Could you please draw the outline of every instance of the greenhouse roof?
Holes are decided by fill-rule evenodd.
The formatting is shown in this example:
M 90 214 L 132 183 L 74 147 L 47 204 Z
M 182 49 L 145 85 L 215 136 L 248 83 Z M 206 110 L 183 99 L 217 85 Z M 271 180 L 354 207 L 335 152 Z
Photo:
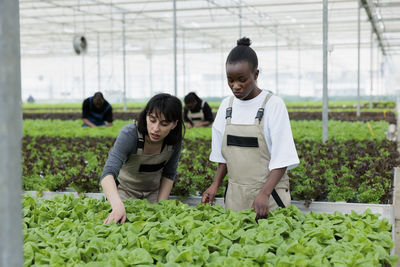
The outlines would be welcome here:
M 71 55 L 73 51 L 72 44 L 74 37 L 84 35 L 88 41 L 88 53 L 95 55 L 98 48 L 102 51 L 122 51 L 123 44 L 124 24 L 125 28 L 126 52 L 143 54 L 160 53 L 173 53 L 174 45 L 174 2 L 161 0 L 20 0 L 20 18 L 21 50 L 22 56 L 50 56 Z M 176 0 L 176 9 L 177 50 L 191 52 L 210 52 L 230 48 L 241 35 L 251 37 L 254 46 L 258 49 L 273 49 L 277 46 L 281 49 L 322 49 L 322 1 L 312 0 L 293 1 L 255 0 Z M 370 48 L 371 32 L 373 30 L 373 46 L 379 45 L 384 54 L 392 55 L 400 53 L 400 1 L 380 0 L 362 0 L 361 17 L 361 47 Z M 330 47 L 356 49 L 358 44 L 358 0 L 333 0 L 328 2 L 328 16 L 329 24 L 328 41 Z

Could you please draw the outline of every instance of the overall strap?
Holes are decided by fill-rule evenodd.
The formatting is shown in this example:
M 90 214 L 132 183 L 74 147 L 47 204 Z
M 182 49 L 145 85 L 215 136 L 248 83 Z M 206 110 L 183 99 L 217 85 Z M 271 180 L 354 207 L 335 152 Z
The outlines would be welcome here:
M 143 154 L 144 146 L 144 138 L 142 134 L 137 130 L 138 135 L 137 146 L 137 152 L 138 156 L 139 154 Z
M 89 100 L 90 110 L 92 110 L 92 105 L 93 105 L 92 101 L 93 97 L 89 97 Z
M 97 113 L 97 114 L 101 114 L 101 116 L 105 116 L 104 115 L 111 107 L 111 106 L 109 103 L 107 106 L 101 113 Z
M 101 113 L 104 114 L 111 108 L 111 106 L 109 103 L 108 106 L 107 105 L 106 109 Z
M 255 124 L 257 124 L 257 121 L 259 125 L 262 121 L 264 113 L 264 108 L 266 104 L 269 100 L 271 97 L 273 95 L 268 93 L 263 102 L 262 106 L 258 109 L 257 114 L 255 118 Z
M 285 208 L 285 206 L 279 195 L 274 188 L 271 194 L 275 201 L 279 207 Z
M 232 106 L 234 98 L 234 96 L 231 96 L 229 101 L 229 105 L 227 109 L 226 110 L 226 116 L 225 118 L 227 123 L 229 124 L 231 123 L 232 113 Z

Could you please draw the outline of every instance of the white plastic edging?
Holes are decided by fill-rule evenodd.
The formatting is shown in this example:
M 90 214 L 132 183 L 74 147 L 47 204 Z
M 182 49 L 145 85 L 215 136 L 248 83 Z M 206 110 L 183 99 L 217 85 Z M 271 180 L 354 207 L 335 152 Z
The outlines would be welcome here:
M 311 212 L 309 211 L 317 212 L 332 213 L 336 211 L 346 214 L 350 214 L 352 210 L 358 213 L 362 213 L 368 209 L 370 209 L 372 213 L 377 213 L 381 214 L 381 218 L 386 218 L 392 225 L 394 222 L 394 206 L 390 204 L 368 204 L 356 203 L 334 202 L 313 202 L 307 207 L 304 205 L 305 201 L 292 201 L 292 204 L 296 206 L 300 211 L 305 212 Z M 60 195 L 69 194 L 73 194 L 76 198 L 80 195 L 76 192 L 53 192 L 45 191 L 41 192 L 33 191 L 25 191 L 24 194 L 30 193 L 34 196 L 39 196 L 45 199 L 50 199 L 55 196 Z M 176 196 L 170 196 L 169 199 L 172 200 L 177 199 L 191 206 L 195 206 L 201 202 L 201 196 L 191 196 L 187 198 L 180 198 Z M 104 193 L 84 193 L 84 195 L 93 198 L 100 199 L 104 197 Z M 224 198 L 216 198 L 214 204 L 224 207 Z
M 400 254 L 400 233 L 399 229 L 400 225 L 399 226 L 400 220 L 400 184 L 399 186 L 400 179 L 400 168 L 396 167 L 394 170 L 393 189 L 393 195 L 394 217 L 394 222 L 392 228 L 393 229 L 392 233 L 395 244 L 394 249 L 393 247 L 394 254 Z M 399 261 L 398 266 L 400 266 L 400 262 Z

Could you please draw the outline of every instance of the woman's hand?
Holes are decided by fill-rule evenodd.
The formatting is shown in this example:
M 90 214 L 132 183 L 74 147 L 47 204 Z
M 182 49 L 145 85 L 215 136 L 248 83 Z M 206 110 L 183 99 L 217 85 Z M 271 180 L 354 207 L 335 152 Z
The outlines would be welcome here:
M 256 196 L 254 201 L 252 207 L 255 211 L 257 213 L 256 218 L 256 222 L 260 219 L 264 219 L 268 217 L 269 207 L 269 200 L 273 190 L 276 186 L 284 174 L 286 170 L 286 167 L 282 167 L 284 168 L 272 169 L 264 185 L 260 191 Z
M 116 204 L 115 207 L 112 207 L 112 211 L 106 219 L 105 218 L 104 224 L 107 224 L 113 221 L 116 223 L 120 222 L 122 225 L 126 220 L 126 213 L 124 205 L 121 201 L 120 203 Z
M 215 196 L 216 196 L 219 186 L 220 185 L 222 185 L 222 182 L 227 173 L 227 167 L 226 163 L 218 163 L 218 165 L 215 177 L 213 182 L 207 190 L 203 193 L 202 198 L 202 203 L 208 203 L 211 205 L 213 204 Z
M 112 175 L 110 174 L 105 176 L 101 182 L 101 184 L 103 188 L 104 193 L 110 204 L 112 208 L 112 211 L 106 219 L 105 218 L 104 224 L 108 224 L 109 222 L 113 221 L 117 223 L 119 222 L 124 223 L 126 220 L 126 213 L 124 205 L 120 198 L 116 184 L 114 179 Z
M 266 194 L 262 192 L 259 192 L 256 196 L 254 201 L 252 207 L 255 211 L 257 215 L 256 216 L 256 221 L 258 221 L 260 219 L 265 219 L 268 217 L 269 207 L 269 196 Z
M 208 203 L 211 205 L 213 204 L 214 200 L 218 190 L 218 184 L 214 182 L 213 182 L 203 194 L 202 198 L 202 202 L 203 204 Z
M 158 202 L 162 200 L 167 200 L 169 196 L 174 183 L 174 181 L 168 178 L 164 177 L 162 177 L 161 185 L 160 187 L 158 196 L 157 201 Z

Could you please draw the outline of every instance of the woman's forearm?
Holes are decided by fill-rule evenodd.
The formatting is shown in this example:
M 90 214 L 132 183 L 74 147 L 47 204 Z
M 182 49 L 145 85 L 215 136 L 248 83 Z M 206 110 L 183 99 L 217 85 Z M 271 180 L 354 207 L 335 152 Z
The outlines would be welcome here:
M 166 200 L 167 200 L 169 196 L 174 183 L 173 180 L 163 177 L 162 178 L 161 184 L 160 188 L 157 201 Z
M 96 125 L 89 120 L 85 118 L 82 119 L 84 123 L 90 127 L 96 127 Z
M 270 196 L 272 192 L 276 185 L 277 185 L 284 174 L 287 168 L 285 166 L 284 168 L 272 169 L 267 180 L 260 192 L 265 195 Z
M 114 179 L 112 175 L 106 175 L 101 182 L 101 185 L 103 189 L 103 191 L 108 201 L 109 201 L 111 206 L 114 207 L 117 205 L 122 203 L 122 201 L 119 196 L 117 187 Z
M 219 185 L 217 186 L 221 186 L 224 179 L 227 173 L 227 167 L 226 163 L 218 163 L 218 165 L 216 173 L 214 178 L 213 183 Z
M 196 128 L 208 126 L 212 124 L 212 122 L 208 121 L 203 121 L 199 123 L 196 127 Z

